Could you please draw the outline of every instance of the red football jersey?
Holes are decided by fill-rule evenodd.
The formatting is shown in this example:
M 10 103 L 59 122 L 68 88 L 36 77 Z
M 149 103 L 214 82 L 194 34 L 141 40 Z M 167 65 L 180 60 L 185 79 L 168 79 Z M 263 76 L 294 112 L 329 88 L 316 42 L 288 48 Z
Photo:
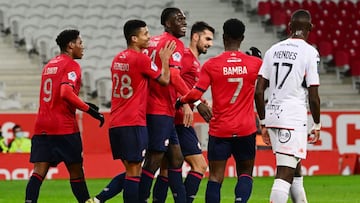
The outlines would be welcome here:
M 116 55 L 112 63 L 111 69 L 112 81 L 113 85 L 112 90 L 111 111 L 110 116 L 110 127 L 129 126 L 146 126 L 146 110 L 148 90 L 148 79 L 156 79 L 161 76 L 161 71 L 151 60 L 148 56 L 144 54 L 131 49 L 128 49 Z
M 60 91 L 61 85 L 65 85 L 64 83 L 70 84 L 74 89 L 74 93 L 78 96 L 81 84 L 81 70 L 78 63 L 66 54 L 62 54 L 51 59 L 48 64 L 45 65 L 42 72 L 39 103 L 39 108 L 35 125 L 35 134 L 61 135 L 79 132 L 79 130 L 75 114 L 76 108 L 68 102 L 60 97 Z
M 256 128 L 254 109 L 254 100 L 255 84 L 262 61 L 256 57 L 250 56 L 238 51 L 226 51 L 221 54 L 206 61 L 201 70 L 199 80 L 195 87 L 204 91 L 210 86 L 211 87 L 213 106 L 212 105 L 213 117 L 209 124 L 209 134 L 213 136 L 222 137 L 226 137 L 245 136 L 255 132 Z
M 175 104 L 177 97 L 177 93 L 174 87 L 171 83 L 166 86 L 162 86 L 154 81 L 149 81 L 149 95 L 147 109 L 147 114 L 164 115 L 175 117 Z M 166 32 L 162 34 L 151 38 L 149 47 L 143 51 L 146 54 L 151 58 L 160 69 L 162 68 L 161 60 L 159 56 L 159 52 L 161 48 L 165 46 L 166 42 L 174 40 L 176 43 L 176 48 L 169 60 L 169 67 L 182 67 L 182 61 L 184 50 L 184 46 L 183 42 L 174 36 Z
M 184 51 L 184 55 L 182 61 L 182 67 L 180 72 L 181 76 L 189 88 L 189 89 L 193 89 L 192 88 L 198 80 L 199 79 L 199 75 L 201 68 L 199 60 L 198 60 L 188 47 Z M 183 111 L 184 110 L 180 109 L 176 111 L 175 119 L 175 123 L 176 125 L 181 124 L 183 124 Z

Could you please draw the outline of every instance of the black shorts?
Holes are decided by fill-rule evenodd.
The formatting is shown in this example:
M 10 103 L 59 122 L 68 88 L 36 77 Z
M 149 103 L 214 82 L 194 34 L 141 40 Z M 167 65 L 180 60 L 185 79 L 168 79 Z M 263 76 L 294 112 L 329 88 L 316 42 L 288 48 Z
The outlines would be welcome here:
M 174 122 L 174 118 L 169 116 L 161 115 L 154 115 L 148 114 L 147 117 L 147 126 L 149 134 L 149 141 L 148 150 L 162 152 L 166 152 L 169 144 L 173 144 L 174 145 L 179 144 L 179 141 L 177 136 L 175 127 Z
M 255 159 L 256 147 L 256 133 L 250 135 L 241 137 L 221 138 L 209 135 L 208 148 L 208 161 L 226 160 L 232 155 L 236 161 L 251 160 Z
M 48 162 L 52 166 L 57 166 L 60 162 L 64 162 L 66 164 L 83 163 L 82 151 L 83 153 L 82 142 L 79 132 L 73 134 L 61 135 L 34 135 L 32 138 L 32 142 L 30 158 L 30 163 L 43 162 Z
M 183 156 L 186 156 L 198 154 L 202 154 L 201 146 L 195 131 L 193 127 L 192 126 L 188 127 L 186 127 L 183 125 L 176 125 L 176 130 L 180 144 L 181 150 L 183 154 Z
M 140 162 L 144 159 L 146 150 L 148 145 L 148 132 L 146 126 L 126 126 L 124 127 L 117 127 L 109 129 L 109 135 L 112 153 L 114 159 L 118 159 L 125 160 L 131 162 Z

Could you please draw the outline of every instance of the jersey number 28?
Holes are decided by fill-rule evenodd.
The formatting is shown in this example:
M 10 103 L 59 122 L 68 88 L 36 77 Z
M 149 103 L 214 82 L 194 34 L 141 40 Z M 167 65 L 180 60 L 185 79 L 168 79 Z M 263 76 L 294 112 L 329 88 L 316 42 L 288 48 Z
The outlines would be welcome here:
M 129 75 L 125 74 L 121 76 L 121 79 L 118 74 L 114 74 L 113 77 L 113 82 L 114 86 L 113 93 L 113 97 L 118 98 L 128 99 L 129 98 L 133 95 L 133 89 L 131 85 L 131 78 Z

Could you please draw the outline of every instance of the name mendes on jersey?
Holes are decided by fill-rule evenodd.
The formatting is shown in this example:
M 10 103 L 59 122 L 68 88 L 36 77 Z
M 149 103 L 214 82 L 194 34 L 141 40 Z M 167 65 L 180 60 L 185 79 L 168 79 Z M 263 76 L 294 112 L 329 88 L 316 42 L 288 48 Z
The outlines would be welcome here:
M 223 75 L 240 75 L 249 73 L 247 71 L 247 67 L 245 66 L 230 66 L 228 67 L 223 67 Z
M 125 63 L 114 62 L 113 67 L 114 70 L 118 70 L 126 72 L 130 71 L 129 70 L 129 64 Z
M 296 60 L 297 54 L 298 54 L 297 52 L 285 51 L 275 51 L 273 57 L 274 58 L 281 59 L 285 59 Z

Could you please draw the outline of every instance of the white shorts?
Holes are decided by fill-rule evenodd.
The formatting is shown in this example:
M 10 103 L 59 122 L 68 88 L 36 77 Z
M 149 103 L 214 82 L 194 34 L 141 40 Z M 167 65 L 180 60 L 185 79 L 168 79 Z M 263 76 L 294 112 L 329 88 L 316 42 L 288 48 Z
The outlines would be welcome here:
M 268 128 L 268 132 L 270 137 L 271 142 L 273 151 L 275 153 L 280 153 L 294 156 L 301 159 L 305 159 L 306 158 L 307 150 L 307 126 L 303 126 L 297 128 L 293 130 L 284 129 L 272 128 Z

